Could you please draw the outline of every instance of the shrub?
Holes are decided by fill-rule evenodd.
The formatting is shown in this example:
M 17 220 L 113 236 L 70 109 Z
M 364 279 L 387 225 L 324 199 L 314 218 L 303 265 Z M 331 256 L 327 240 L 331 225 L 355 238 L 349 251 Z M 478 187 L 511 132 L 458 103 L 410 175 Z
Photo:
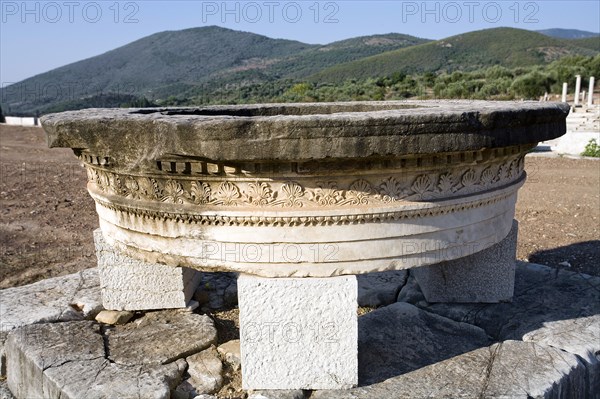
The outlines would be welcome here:
M 516 79 L 512 85 L 512 88 L 516 95 L 522 96 L 530 99 L 534 99 L 544 94 L 544 92 L 551 92 L 550 87 L 554 82 L 551 77 L 543 73 L 537 71 L 533 71 Z
M 596 139 L 591 139 L 581 154 L 583 156 L 600 158 L 600 146 L 597 142 Z

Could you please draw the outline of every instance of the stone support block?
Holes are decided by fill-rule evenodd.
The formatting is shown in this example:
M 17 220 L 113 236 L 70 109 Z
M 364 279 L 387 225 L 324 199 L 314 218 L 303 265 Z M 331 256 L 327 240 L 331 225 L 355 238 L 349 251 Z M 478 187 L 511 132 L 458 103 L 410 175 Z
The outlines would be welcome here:
M 357 384 L 358 374 L 357 345 L 358 336 L 357 313 L 357 281 L 355 276 L 346 276 L 326 278 L 265 278 L 243 275 L 238 278 L 238 297 L 239 301 L 242 368 L 242 385 L 244 389 L 338 389 L 349 388 Z
M 514 290 L 518 223 L 515 219 L 512 228 L 507 237 L 498 243 L 486 249 L 465 257 L 428 266 L 415 268 L 410 271 L 415 277 L 420 286 L 427 301 L 431 303 L 440 302 L 475 303 L 494 303 L 512 300 Z
M 186 307 L 200 282 L 200 273 L 193 269 L 182 267 L 175 267 L 159 264 L 151 264 L 134 259 L 115 250 L 104 239 L 101 232 L 98 228 L 94 233 L 100 280 L 102 291 L 102 302 L 105 309 L 118 310 L 141 310 L 179 308 Z

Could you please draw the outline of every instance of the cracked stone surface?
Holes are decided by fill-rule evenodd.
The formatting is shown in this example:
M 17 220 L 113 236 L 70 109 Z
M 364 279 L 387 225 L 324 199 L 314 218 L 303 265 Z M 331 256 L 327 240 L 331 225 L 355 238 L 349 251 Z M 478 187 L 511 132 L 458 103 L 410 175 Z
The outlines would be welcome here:
M 1 374 L 5 375 L 4 345 L 8 332 L 18 327 L 37 323 L 91 319 L 102 309 L 100 286 L 97 269 L 93 268 L 69 275 L 44 280 L 33 284 L 0 290 L 0 346 Z
M 538 398 L 563 398 L 566 392 L 568 397 L 590 397 L 594 394 L 588 390 L 585 365 L 575 355 L 567 353 L 559 349 L 541 345 L 531 342 L 513 341 L 509 340 L 494 345 L 488 348 L 489 356 L 488 365 L 486 369 L 486 376 L 481 392 L 483 397 Z
M 195 110 L 171 108 L 167 112 L 158 109 L 147 112 L 131 109 L 90 109 L 45 115 L 42 119 L 50 147 L 86 148 L 93 153 L 120 153 L 123 164 L 139 165 L 174 154 L 199 154 L 212 161 L 295 160 L 311 160 L 329 158 L 357 158 L 382 154 L 407 155 L 429 153 L 434 149 L 438 151 L 465 151 L 531 143 L 555 138 L 565 133 L 565 119 L 570 108 L 564 103 L 527 103 L 500 101 L 446 101 L 409 101 L 300 104 L 263 104 L 236 106 L 219 106 Z M 138 134 L 144 137 L 144 141 L 130 140 Z
M 551 326 L 550 322 L 571 320 L 594 316 L 600 314 L 600 277 L 590 276 L 519 261 L 517 265 L 514 297 L 512 303 L 486 304 L 447 304 L 439 303 L 431 304 L 426 301 L 412 277 L 399 295 L 399 300 L 412 303 L 419 307 L 452 319 L 480 326 L 491 336 L 499 340 L 513 339 L 520 340 L 528 333 Z M 581 324 L 580 320 L 572 326 L 576 327 Z
M 600 398 L 600 362 L 597 357 L 600 352 L 600 278 L 524 262 L 517 262 L 515 289 L 515 294 L 512 303 L 487 304 L 431 304 L 426 302 L 416 281 L 411 277 L 400 293 L 398 300 L 412 303 L 421 308 L 448 318 L 479 326 L 496 339 L 502 341 L 511 339 L 537 343 L 541 345 L 553 347 L 580 356 L 587 370 L 589 382 L 589 392 L 597 392 Z
M 124 325 L 117 326 L 106 332 L 110 345 L 110 359 L 120 364 L 130 365 L 149 364 L 163 364 L 172 362 L 177 359 L 186 357 L 208 348 L 217 343 L 217 331 L 211 318 L 207 316 L 173 310 L 148 312 L 141 318 Z
M 372 311 L 359 318 L 359 387 L 341 391 L 313 391 L 311 399 L 467 398 L 600 398 L 600 369 L 597 355 L 600 351 L 600 278 L 520 262 L 517 267 L 515 298 L 512 303 L 478 305 L 468 304 L 427 304 L 413 278 L 409 277 L 398 298 L 416 305 L 401 302 Z M 148 313 L 122 326 L 102 326 L 92 321 L 40 322 L 5 333 L 9 376 L 7 381 L 0 380 L 0 399 L 13 399 L 6 385 L 15 392 L 17 398 L 41 397 L 56 398 L 169 398 L 193 364 L 184 360 L 214 349 L 207 349 L 217 341 L 211 318 L 187 312 L 168 310 Z M 65 304 L 54 297 L 57 284 L 41 285 L 34 295 L 22 290 L 24 298 L 31 298 L 28 306 L 22 303 L 22 320 L 36 320 L 28 312 L 38 313 L 31 301 Z M 250 391 L 248 399 L 305 399 L 304 391 L 261 391 Z M 16 294 L 6 303 L 3 290 L 0 304 L 3 314 L 17 315 L 12 306 L 20 303 Z M 76 311 L 67 309 L 62 317 L 91 318 L 94 312 Z M 204 333 L 205 348 L 198 344 L 201 329 Z M 200 398 L 216 398 L 209 394 Z
M 415 280 L 411 276 L 399 296 L 399 300 L 412 303 L 421 308 L 448 318 L 476 325 L 482 328 L 491 336 L 498 340 L 523 340 L 554 347 L 579 356 L 584 361 L 589 374 L 590 391 L 600 393 L 600 362 L 597 357 L 600 352 L 600 277 L 591 276 L 524 262 L 517 262 L 515 292 L 513 303 L 487 304 L 431 304 L 426 302 Z
M 399 271 L 390 271 L 386 272 L 362 274 L 357 276 L 358 286 L 358 305 L 362 307 L 379 307 L 395 303 L 400 289 L 406 282 L 408 275 L 406 270 Z
M 380 382 L 344 391 L 320 391 L 313 394 L 310 399 L 356 399 L 404 398 L 408 399 L 435 398 L 508 398 L 512 399 L 545 398 L 584 398 L 591 397 L 586 385 L 585 368 L 575 355 L 569 354 L 557 349 L 519 341 L 507 341 L 478 349 L 404 373 L 399 371 L 397 375 Z M 410 363 L 410 359 L 405 360 Z
M 589 383 L 589 388 L 590 392 L 596 392 L 598 397 L 600 397 L 600 314 L 594 316 L 555 321 L 545 322 L 543 327 L 525 334 L 522 341 L 533 342 L 560 349 L 578 355 L 583 361 L 588 371 Z
M 468 324 L 456 322 L 424 311 L 412 305 L 404 303 L 397 303 L 369 313 L 359 318 L 359 384 L 372 384 L 425 366 L 449 358 L 489 345 L 491 341 L 482 329 Z
M 46 398 L 98 398 L 169 398 L 170 391 L 178 382 L 186 367 L 185 360 L 180 360 L 164 365 L 126 365 L 114 363 L 108 359 L 104 341 L 98 324 L 90 321 L 76 321 L 60 323 L 38 324 L 22 327 L 9 334 L 6 344 L 8 371 L 8 386 L 17 398 L 41 397 Z

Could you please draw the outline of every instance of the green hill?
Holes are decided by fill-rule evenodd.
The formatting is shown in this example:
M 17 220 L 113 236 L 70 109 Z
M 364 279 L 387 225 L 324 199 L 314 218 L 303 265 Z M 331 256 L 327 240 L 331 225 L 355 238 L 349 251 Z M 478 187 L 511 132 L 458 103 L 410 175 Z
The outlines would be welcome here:
M 308 49 L 314 46 L 296 41 L 273 39 L 260 35 L 212 26 L 206 27 L 157 33 L 100 55 L 64 66 L 17 83 L 20 87 L 35 88 L 35 92 L 23 97 L 17 87 L 6 87 L 1 98 L 11 112 L 22 112 L 43 111 L 47 106 L 61 103 L 78 102 L 83 98 L 112 93 L 153 97 L 176 93 L 195 85 L 210 81 L 213 76 L 233 67 L 246 68 L 268 63 Z
M 311 81 L 328 82 L 337 82 L 349 79 L 360 79 L 369 77 L 388 76 L 399 71 L 406 73 L 448 71 L 460 70 L 467 71 L 497 65 L 514 68 L 548 63 L 561 57 L 569 55 L 579 55 L 594 56 L 598 51 L 579 47 L 567 41 L 550 37 L 534 32 L 511 28 L 496 28 L 467 33 L 428 43 L 385 53 L 328 68 L 310 77 Z
M 325 45 L 318 45 L 284 58 L 273 60 L 269 64 L 229 68 L 213 76 L 210 82 L 184 92 L 179 92 L 180 97 L 195 96 L 211 93 L 229 86 L 242 86 L 250 84 L 272 83 L 283 80 L 300 80 L 329 67 L 393 50 L 404 48 L 428 42 L 431 40 L 395 33 L 376 35 L 358 37 L 330 43 Z
M 273 76 L 289 78 L 302 78 L 313 74 L 325 68 L 386 52 L 429 42 L 430 40 L 402 34 L 390 33 L 390 34 L 366 36 L 349 39 L 335 42 L 322 46 L 306 50 L 285 60 L 273 64 L 268 70 Z
M 551 37 L 565 39 L 580 39 L 585 38 L 596 37 L 600 35 L 599 33 L 574 29 L 567 29 L 553 28 L 555 29 L 538 30 L 537 32 Z
M 600 36 L 595 36 L 597 37 L 592 37 L 580 39 L 570 40 L 569 42 L 579 47 L 584 48 L 595 50 L 595 51 L 600 52 Z
M 399 78 L 411 73 L 463 70 L 470 71 L 495 65 L 513 68 L 545 64 L 568 55 L 592 56 L 598 54 L 597 41 L 586 39 L 569 40 L 552 38 L 535 32 L 508 28 L 500 28 L 468 33 L 436 41 L 394 33 L 353 38 L 324 45 L 314 45 L 288 40 L 276 39 L 213 26 L 157 33 L 100 55 L 61 67 L 0 89 L 1 106 L 5 114 L 26 115 L 92 107 L 147 106 L 157 103 L 173 105 L 195 103 L 244 102 L 282 98 L 312 98 L 304 93 L 311 88 L 297 83 L 330 83 L 393 75 Z M 363 88 L 336 94 L 332 85 L 324 89 L 327 93 L 317 98 L 364 98 Z M 410 79 L 397 91 L 405 98 L 415 91 Z M 390 96 L 382 88 L 388 83 L 382 82 L 376 98 Z
M 78 109 L 101 104 L 108 106 L 136 103 L 135 97 L 145 97 L 152 99 L 206 95 L 219 88 L 234 84 L 242 84 L 271 82 L 280 79 L 293 79 L 305 77 L 331 66 L 388 51 L 426 42 L 427 40 L 395 33 L 354 38 L 325 45 L 312 45 L 294 41 L 268 38 L 260 35 L 213 26 L 157 33 L 103 54 L 49 71 L 2 89 L 2 104 L 11 114 L 27 114 L 42 113 L 63 109 Z M 24 87 L 27 95 L 22 95 Z

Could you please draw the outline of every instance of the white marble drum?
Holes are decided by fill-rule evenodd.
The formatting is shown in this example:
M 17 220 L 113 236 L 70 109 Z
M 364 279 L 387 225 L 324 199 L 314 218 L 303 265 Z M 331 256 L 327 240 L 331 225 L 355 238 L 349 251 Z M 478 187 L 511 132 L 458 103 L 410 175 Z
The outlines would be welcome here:
M 540 142 L 563 135 L 568 106 L 556 103 L 444 101 L 409 101 L 303 104 L 277 104 L 191 108 L 137 109 L 93 109 L 49 115 L 42 120 L 51 147 L 71 147 L 88 170 L 88 189 L 96 204 L 101 228 L 108 243 L 125 254 L 144 261 L 207 271 L 234 271 L 264 277 L 327 277 L 415 267 L 461 258 L 493 246 L 503 240 L 512 228 L 517 191 L 525 181 L 524 156 Z

